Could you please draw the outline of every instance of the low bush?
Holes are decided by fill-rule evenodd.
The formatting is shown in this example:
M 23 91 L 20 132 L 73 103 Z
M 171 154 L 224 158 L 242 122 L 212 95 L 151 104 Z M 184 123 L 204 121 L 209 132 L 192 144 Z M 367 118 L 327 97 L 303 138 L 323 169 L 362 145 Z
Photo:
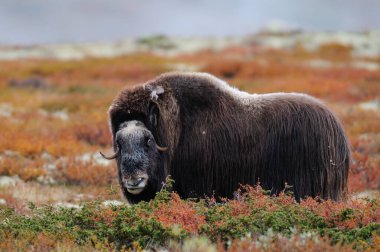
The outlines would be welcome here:
M 352 200 L 345 202 L 322 201 L 309 198 L 298 204 L 292 197 L 283 193 L 276 197 L 271 197 L 258 186 L 241 188 L 239 199 L 217 202 L 213 199 L 199 200 L 181 200 L 176 193 L 162 190 L 152 202 L 143 202 L 135 205 L 105 206 L 98 202 L 85 203 L 78 209 L 47 206 L 40 208 L 30 205 L 32 212 L 30 216 L 17 215 L 11 208 L 2 207 L 0 214 L 0 240 L 3 247 L 7 244 L 23 244 L 24 248 L 45 245 L 48 251 L 63 243 L 79 247 L 92 245 L 93 249 L 103 246 L 104 250 L 120 249 L 155 248 L 175 246 L 191 246 L 185 242 L 193 237 L 203 237 L 210 242 L 234 251 L 251 246 L 262 248 L 266 246 L 283 250 L 279 245 L 287 243 L 286 247 L 299 245 L 307 250 L 307 245 L 316 250 L 326 248 L 328 244 L 335 248 L 341 247 L 360 250 L 367 249 L 379 249 L 380 221 L 380 200 Z
M 91 158 L 87 161 L 80 160 L 78 157 L 70 157 L 68 159 L 58 163 L 57 168 L 54 173 L 54 177 L 57 181 L 75 185 L 91 185 L 102 186 L 111 184 L 112 181 L 116 180 L 116 168 L 112 165 L 104 165 L 98 164 L 91 159 Z

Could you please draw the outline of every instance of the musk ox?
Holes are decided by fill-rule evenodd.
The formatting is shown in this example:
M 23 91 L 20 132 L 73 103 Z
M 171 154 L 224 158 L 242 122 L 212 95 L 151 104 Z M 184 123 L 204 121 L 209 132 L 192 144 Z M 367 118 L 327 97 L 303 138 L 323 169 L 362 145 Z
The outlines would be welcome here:
M 115 99 L 109 109 L 109 117 L 113 140 L 114 154 L 108 158 L 116 158 L 119 178 L 123 193 L 130 203 L 151 200 L 161 188 L 166 177 L 170 174 L 175 182 L 173 188 L 182 197 L 200 197 L 214 195 L 218 197 L 231 197 L 240 184 L 256 184 L 260 181 L 261 186 L 275 194 L 283 190 L 286 183 L 291 186 L 297 200 L 308 196 L 339 200 L 344 196 L 346 189 L 350 155 L 347 139 L 340 123 L 329 109 L 316 99 L 304 94 L 290 93 L 251 94 L 237 90 L 218 78 L 206 73 L 169 73 L 135 87 L 122 90 Z

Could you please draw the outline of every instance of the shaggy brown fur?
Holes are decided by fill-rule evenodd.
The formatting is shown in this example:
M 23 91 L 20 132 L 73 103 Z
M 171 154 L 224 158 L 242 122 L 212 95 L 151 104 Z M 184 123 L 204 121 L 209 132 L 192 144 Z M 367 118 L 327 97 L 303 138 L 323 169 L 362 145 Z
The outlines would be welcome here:
M 317 100 L 304 94 L 288 93 L 278 93 L 259 95 L 253 95 L 233 89 L 225 83 L 209 74 L 193 73 L 171 73 L 163 75 L 142 85 L 122 90 L 111 105 L 109 112 L 112 134 L 114 138 L 120 124 L 129 120 L 140 120 L 148 126 L 159 145 L 168 147 L 168 152 L 160 154 L 162 163 L 160 179 L 161 183 L 167 175 L 171 175 L 175 182 L 175 190 L 183 197 L 211 195 L 231 197 L 240 184 L 248 184 L 253 185 L 260 181 L 262 187 L 276 193 L 284 189 L 285 183 L 292 186 L 296 200 L 309 196 L 318 196 L 324 199 L 341 200 L 346 189 L 350 155 L 348 143 L 341 125 L 329 109 Z M 159 113 L 157 128 L 151 128 L 147 120 L 148 112 L 151 106 L 157 106 Z M 155 193 L 149 192 L 150 197 L 139 199 L 148 200 Z M 159 190 L 159 184 L 152 190 Z M 125 196 L 130 197 L 124 190 Z

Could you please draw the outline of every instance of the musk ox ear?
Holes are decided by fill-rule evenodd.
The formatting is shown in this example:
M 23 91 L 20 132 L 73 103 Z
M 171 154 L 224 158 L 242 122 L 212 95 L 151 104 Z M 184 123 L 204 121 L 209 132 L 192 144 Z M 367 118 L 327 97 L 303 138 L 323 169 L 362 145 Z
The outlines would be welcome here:
M 148 116 L 147 116 L 149 128 L 152 130 L 157 128 L 159 117 L 159 110 L 157 104 L 153 102 L 150 102 L 148 109 Z

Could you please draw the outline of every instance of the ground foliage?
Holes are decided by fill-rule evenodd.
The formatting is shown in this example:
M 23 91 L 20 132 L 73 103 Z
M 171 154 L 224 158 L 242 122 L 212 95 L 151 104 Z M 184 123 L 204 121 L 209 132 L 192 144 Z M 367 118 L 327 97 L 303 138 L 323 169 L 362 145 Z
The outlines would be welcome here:
M 380 247 L 379 225 L 380 221 L 379 197 L 380 181 L 380 110 L 372 107 L 380 97 L 380 72 L 356 67 L 355 63 L 380 63 L 379 55 L 366 58 L 353 56 L 350 47 L 332 43 L 323 45 L 317 51 L 309 51 L 300 46 L 286 50 L 265 49 L 254 45 L 231 47 L 219 51 L 210 50 L 168 57 L 142 53 L 113 58 L 93 58 L 66 61 L 33 59 L 0 62 L 0 176 L 18 176 L 22 181 L 15 186 L 0 187 L 1 210 L 0 217 L 0 250 L 83 251 L 125 249 L 165 248 L 170 250 L 207 251 L 227 249 L 231 251 L 317 251 L 358 250 L 378 251 Z M 316 199 L 308 199 L 296 204 L 289 195 L 283 194 L 278 197 L 269 197 L 260 188 L 242 187 L 238 199 L 217 202 L 213 199 L 198 201 L 180 199 L 177 194 L 164 191 L 153 201 L 136 205 L 104 206 L 103 200 L 121 199 L 117 183 L 115 164 L 99 162 L 97 151 L 110 152 L 111 141 L 107 120 L 107 109 L 118 91 L 125 86 L 145 82 L 161 73 L 178 69 L 206 71 L 226 80 L 241 89 L 253 93 L 282 92 L 303 92 L 318 97 L 330 107 L 342 122 L 348 136 L 352 152 L 352 162 L 349 177 L 349 193 L 346 202 L 320 201 Z M 75 204 L 75 208 L 57 207 L 59 202 Z
M 0 235 L 2 249 L 9 249 L 9 245 L 19 249 L 34 247 L 40 249 L 57 249 L 58 245 L 68 243 L 79 247 L 94 246 L 104 246 L 108 249 L 156 248 L 185 245 L 186 240 L 201 237 L 221 247 L 233 250 L 247 246 L 258 249 L 268 246 L 279 246 L 274 243 L 284 243 L 290 249 L 297 247 L 297 244 L 321 249 L 329 244 L 336 248 L 341 247 L 360 250 L 379 249 L 380 225 L 380 200 L 353 200 L 337 203 L 308 198 L 300 203 L 295 202 L 291 195 L 283 193 L 276 197 L 271 197 L 259 186 L 254 187 L 244 186 L 239 191 L 239 199 L 227 200 L 218 203 L 214 198 L 202 200 L 182 200 L 176 193 L 163 190 L 154 200 L 133 205 L 105 206 L 98 202 L 83 203 L 79 208 L 69 208 L 46 206 L 40 207 L 30 204 L 31 213 L 27 215 L 16 214 L 11 208 L 2 207 L 0 214 Z

